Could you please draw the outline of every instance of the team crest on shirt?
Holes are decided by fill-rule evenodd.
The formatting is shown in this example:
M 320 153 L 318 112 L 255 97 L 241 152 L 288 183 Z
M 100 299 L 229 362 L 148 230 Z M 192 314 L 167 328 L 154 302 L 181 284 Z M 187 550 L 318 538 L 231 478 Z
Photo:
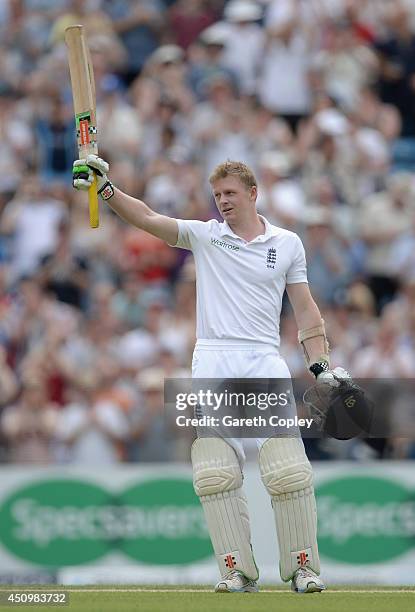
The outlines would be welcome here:
M 269 248 L 267 252 L 266 263 L 268 268 L 274 269 L 275 267 L 277 257 L 276 250 L 275 248 Z

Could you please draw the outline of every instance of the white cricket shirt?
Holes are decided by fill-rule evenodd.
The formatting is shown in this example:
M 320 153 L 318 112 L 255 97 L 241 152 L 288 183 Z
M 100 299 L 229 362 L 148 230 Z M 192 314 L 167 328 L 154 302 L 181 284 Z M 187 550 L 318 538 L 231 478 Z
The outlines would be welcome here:
M 261 217 L 265 224 L 265 233 L 248 242 L 235 234 L 226 222 L 220 223 L 216 220 L 205 222 L 194 220 L 177 220 L 179 229 L 178 241 L 174 246 L 191 250 L 195 259 L 197 292 L 197 339 L 245 340 L 249 343 L 264 343 L 279 347 L 279 329 L 282 300 L 286 284 L 307 282 L 305 252 L 301 241 L 297 234 L 270 224 L 265 218 Z

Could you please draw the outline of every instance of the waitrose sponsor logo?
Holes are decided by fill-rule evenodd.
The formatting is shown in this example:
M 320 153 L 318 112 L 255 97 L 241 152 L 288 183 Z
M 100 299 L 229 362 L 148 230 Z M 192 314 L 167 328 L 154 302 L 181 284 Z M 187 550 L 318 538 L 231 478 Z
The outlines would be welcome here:
M 211 244 L 212 244 L 219 247 L 234 251 L 239 251 L 240 247 L 220 240 L 219 239 L 211 238 Z
M 361 477 L 346 477 L 329 481 L 316 488 L 319 526 L 318 530 L 320 550 L 321 554 L 337 561 L 355 564 L 364 564 L 384 562 L 404 554 L 415 546 L 415 499 L 414 492 L 396 482 L 383 478 Z
M 18 490 L 3 502 L 0 511 L 0 540 L 9 551 L 21 558 L 41 565 L 56 566 L 72 565 L 92 561 L 115 549 L 123 551 L 128 556 L 141 562 L 164 565 L 193 562 L 211 555 L 212 551 L 200 503 L 193 490 L 191 481 L 186 479 L 159 479 L 137 484 L 115 497 L 100 487 L 78 480 L 61 480 L 43 481 Z

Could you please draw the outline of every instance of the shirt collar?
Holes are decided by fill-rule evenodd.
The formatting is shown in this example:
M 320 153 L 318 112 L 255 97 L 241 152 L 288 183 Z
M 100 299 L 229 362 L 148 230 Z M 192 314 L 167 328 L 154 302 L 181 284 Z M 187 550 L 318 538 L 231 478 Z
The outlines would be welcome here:
M 278 231 L 278 228 L 270 224 L 268 220 L 262 215 L 258 215 L 264 223 L 265 227 L 265 233 L 257 236 L 252 242 L 264 242 L 277 235 Z M 220 225 L 220 236 L 230 236 L 239 240 L 243 240 L 244 239 L 233 232 L 227 221 L 223 221 Z

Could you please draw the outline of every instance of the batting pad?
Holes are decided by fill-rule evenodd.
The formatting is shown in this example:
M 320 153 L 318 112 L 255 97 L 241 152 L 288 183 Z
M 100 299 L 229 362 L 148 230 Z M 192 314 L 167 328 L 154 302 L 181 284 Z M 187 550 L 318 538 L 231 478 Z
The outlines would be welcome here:
M 259 462 L 262 480 L 272 499 L 272 505 L 274 512 L 280 555 L 280 572 L 283 582 L 291 579 L 298 568 L 302 566 L 308 566 L 318 574 L 320 573 L 320 566 L 317 543 L 317 518 L 315 498 L 312 482 L 312 469 L 305 452 L 303 443 L 300 438 L 273 438 L 267 440 L 261 447 L 259 455 Z
M 254 560 L 251 544 L 250 524 L 246 497 L 242 489 L 243 477 L 237 456 L 233 448 L 222 439 L 218 438 L 198 438 L 193 442 L 191 454 L 193 467 L 193 479 L 195 492 L 199 497 L 203 507 L 207 525 L 222 578 L 231 570 L 238 570 L 248 578 L 254 580 L 258 580 L 258 570 Z

